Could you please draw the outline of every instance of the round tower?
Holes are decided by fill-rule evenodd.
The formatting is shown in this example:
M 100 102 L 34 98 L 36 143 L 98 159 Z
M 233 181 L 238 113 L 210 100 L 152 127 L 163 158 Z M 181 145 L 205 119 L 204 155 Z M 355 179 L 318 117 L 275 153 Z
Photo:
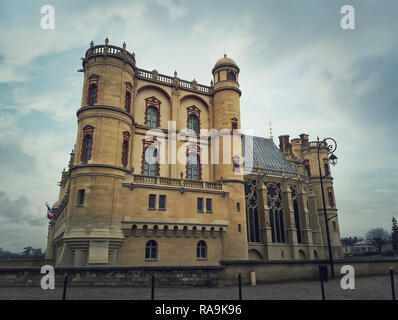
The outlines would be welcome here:
M 240 99 L 241 93 L 238 82 L 239 68 L 233 59 L 227 58 L 225 54 L 222 59 L 218 60 L 212 71 L 214 78 L 214 94 L 213 98 L 214 112 L 214 127 L 218 132 L 218 141 L 216 140 L 216 144 L 219 148 L 218 157 L 218 164 L 214 165 L 215 180 L 222 180 L 227 187 L 229 200 L 229 223 L 228 230 L 223 239 L 223 260 L 248 260 L 248 247 L 246 227 L 246 214 L 239 209 L 245 207 L 245 196 L 243 176 L 241 172 L 242 154 L 241 141 L 241 137 L 239 133 L 240 125 Z
M 241 92 L 239 88 L 238 77 L 240 69 L 233 59 L 227 58 L 225 54 L 222 59 L 218 60 L 212 71 L 214 78 L 214 127 L 219 133 L 220 138 L 219 159 L 219 164 L 215 168 L 215 179 L 242 179 L 242 176 L 235 175 L 236 171 L 235 168 L 241 157 L 240 137 L 236 135 L 231 136 L 231 130 L 240 130 L 240 100 Z M 226 145 L 222 141 L 229 138 L 227 136 L 231 137 L 231 150 L 224 151 Z
M 125 43 L 120 47 L 109 45 L 109 40 L 105 38 L 105 44 L 95 46 L 92 41 L 82 61 L 84 76 L 83 90 L 81 107 L 77 112 L 78 124 L 74 158 L 71 175 L 69 206 L 69 226 L 64 236 L 64 253 L 59 263 L 64 266 L 105 265 L 115 265 L 117 261 L 117 251 L 124 238 L 121 228 L 120 219 L 117 204 L 117 198 L 125 175 L 131 171 L 131 163 L 133 127 L 134 77 L 136 70 L 134 54 L 127 52 Z

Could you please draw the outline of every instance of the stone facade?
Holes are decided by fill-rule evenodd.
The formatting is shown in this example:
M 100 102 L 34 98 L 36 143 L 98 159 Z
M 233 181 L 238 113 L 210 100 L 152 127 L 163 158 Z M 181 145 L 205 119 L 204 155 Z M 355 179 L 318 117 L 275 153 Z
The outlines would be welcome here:
M 55 260 L 56 266 L 64 267 L 105 266 L 123 267 L 140 266 L 195 266 L 200 267 L 219 266 L 221 260 L 281 260 L 302 260 L 323 258 L 325 246 L 316 178 L 302 179 L 301 156 L 297 150 L 293 159 L 286 153 L 287 160 L 292 162 L 293 166 L 288 180 L 283 170 L 265 171 L 267 166 L 244 170 L 240 129 L 240 92 L 238 80 L 240 69 L 233 60 L 225 56 L 217 62 L 212 71 L 214 80 L 207 86 L 178 78 L 176 71 L 173 77 L 137 68 L 134 53 L 127 52 L 125 44 L 121 48 L 110 45 L 106 38 L 105 45 L 90 45 L 82 62 L 84 75 L 81 106 L 77 112 L 78 127 L 76 143 L 71 155 L 68 170 L 62 172 L 59 200 L 52 207 L 54 215 L 49 224 L 46 258 Z M 268 200 L 265 183 L 274 182 L 280 185 L 283 209 L 284 241 L 275 242 L 270 232 Z M 249 238 L 247 181 L 257 181 L 255 188 L 259 198 L 255 227 L 262 235 L 254 240 Z M 301 242 L 297 241 L 291 185 L 295 184 L 299 215 L 302 221 Z M 232 146 L 229 150 L 223 143 L 232 136 Z M 332 239 L 339 239 L 337 230 Z M 336 212 L 335 208 L 329 208 L 332 214 Z M 339 246 L 338 240 L 334 240 L 334 246 Z

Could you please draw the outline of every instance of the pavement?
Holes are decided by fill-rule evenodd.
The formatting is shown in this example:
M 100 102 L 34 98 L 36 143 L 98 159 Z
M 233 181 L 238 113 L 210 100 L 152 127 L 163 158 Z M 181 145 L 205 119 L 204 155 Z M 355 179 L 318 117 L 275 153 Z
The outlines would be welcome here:
M 242 300 L 322 300 L 320 281 L 301 281 L 280 283 L 249 285 L 242 286 Z M 367 277 L 356 277 L 355 282 L 355 289 L 342 290 L 340 283 L 340 278 L 325 282 L 324 287 L 326 300 L 392 300 L 392 294 L 390 276 L 369 276 Z M 67 287 L 67 300 L 151 300 L 151 288 L 115 287 Z M 199 287 L 171 287 L 155 288 L 155 300 L 238 300 L 238 286 L 217 288 Z M 44 290 L 39 287 L 0 287 L 0 300 L 62 300 L 63 286 L 52 289 Z M 398 296 L 398 284 L 395 280 L 396 295 Z

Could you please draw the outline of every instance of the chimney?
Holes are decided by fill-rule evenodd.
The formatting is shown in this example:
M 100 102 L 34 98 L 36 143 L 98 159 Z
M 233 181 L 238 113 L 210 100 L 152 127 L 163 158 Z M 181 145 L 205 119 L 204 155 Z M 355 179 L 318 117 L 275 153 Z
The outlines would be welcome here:
M 282 153 L 287 154 L 292 152 L 292 146 L 289 139 L 289 135 L 282 135 L 284 136 L 279 136 L 279 143 L 280 143 L 279 147 Z

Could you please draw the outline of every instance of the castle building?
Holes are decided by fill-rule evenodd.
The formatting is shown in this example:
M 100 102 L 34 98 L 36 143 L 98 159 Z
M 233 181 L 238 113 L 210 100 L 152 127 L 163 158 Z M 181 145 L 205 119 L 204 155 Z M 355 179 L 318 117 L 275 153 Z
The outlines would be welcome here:
M 46 258 L 55 260 L 56 266 L 217 266 L 223 261 L 262 260 L 313 260 L 326 258 L 328 253 L 316 149 L 320 146 L 327 202 L 330 235 L 334 256 L 339 257 L 341 250 L 337 213 L 326 147 L 321 146 L 319 141 L 310 142 L 305 134 L 290 141 L 288 136 L 281 136 L 279 150 L 272 139 L 244 135 L 241 130 L 240 111 L 239 66 L 225 55 L 212 68 L 213 81 L 207 86 L 178 78 L 177 73 L 169 76 L 136 67 L 135 55 L 126 50 L 126 44 L 121 47 L 110 45 L 107 38 L 102 46 L 91 43 L 82 61 L 84 79 L 81 106 L 77 111 L 78 125 L 76 143 L 71 155 L 68 170 L 62 171 L 59 199 L 52 207 L 53 217 L 49 224 Z

